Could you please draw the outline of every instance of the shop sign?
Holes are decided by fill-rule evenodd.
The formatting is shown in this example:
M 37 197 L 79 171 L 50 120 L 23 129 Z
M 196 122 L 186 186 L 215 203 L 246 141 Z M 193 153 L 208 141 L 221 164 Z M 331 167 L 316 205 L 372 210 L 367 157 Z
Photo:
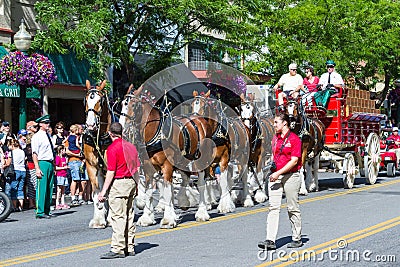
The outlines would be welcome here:
M 0 84 L 0 97 L 3 98 L 19 98 L 20 96 L 20 88 L 16 86 L 8 86 L 4 84 Z M 40 98 L 40 93 L 38 89 L 34 88 L 27 88 L 26 97 L 29 98 Z

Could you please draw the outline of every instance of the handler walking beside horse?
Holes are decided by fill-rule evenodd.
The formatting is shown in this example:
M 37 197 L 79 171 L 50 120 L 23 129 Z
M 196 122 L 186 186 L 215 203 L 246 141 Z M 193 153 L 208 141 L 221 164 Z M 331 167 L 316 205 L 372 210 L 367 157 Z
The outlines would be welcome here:
M 136 147 L 132 144 L 122 139 L 122 124 L 115 122 L 111 124 L 109 131 L 112 143 L 107 150 L 107 170 L 105 182 L 101 191 L 98 196 L 98 200 L 103 203 L 106 199 L 105 196 L 109 187 L 109 209 L 112 227 L 113 231 L 111 243 L 111 251 L 101 256 L 101 259 L 107 259 L 122 258 L 135 255 L 134 246 L 135 229 L 133 211 L 133 202 L 137 192 L 137 179 L 133 179 L 139 174 L 137 172 L 140 164 Z
M 259 242 L 258 247 L 265 250 L 276 250 L 275 242 L 278 230 L 280 209 L 283 191 L 285 192 L 287 203 L 287 208 L 292 230 L 292 241 L 287 248 L 297 248 L 302 246 L 301 235 L 301 216 L 299 206 L 298 194 L 300 189 L 301 180 L 299 171 L 302 165 L 301 160 L 301 141 L 299 137 L 289 129 L 289 115 L 280 112 L 274 119 L 274 126 L 276 134 L 272 140 L 273 160 L 277 166 L 269 178 L 270 181 L 268 190 L 269 194 L 270 209 L 267 219 L 267 236 L 265 241 Z

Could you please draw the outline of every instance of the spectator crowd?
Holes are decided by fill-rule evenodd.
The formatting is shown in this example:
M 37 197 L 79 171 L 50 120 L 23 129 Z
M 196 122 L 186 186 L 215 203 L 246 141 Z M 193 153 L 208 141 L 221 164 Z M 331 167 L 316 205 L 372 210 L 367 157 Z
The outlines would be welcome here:
M 51 190 L 53 193 L 53 208 L 59 210 L 64 209 L 68 209 L 72 206 L 78 206 L 84 204 L 92 204 L 91 193 L 91 188 L 85 166 L 85 160 L 82 148 L 82 138 L 84 127 L 79 124 L 74 124 L 70 125 L 68 131 L 64 122 L 61 121 L 55 124 L 54 131 L 50 126 L 47 130 L 55 153 L 54 168 L 54 184 Z M 26 129 L 21 129 L 16 133 L 10 132 L 10 122 L 0 120 L 0 164 L 1 186 L 7 195 L 12 201 L 14 212 L 20 212 L 29 209 L 33 209 L 37 208 L 36 198 L 37 194 L 37 175 L 32 154 L 32 138 L 39 128 L 38 122 L 30 121 L 26 124 Z M 7 174 L 9 168 L 14 169 L 11 175 Z M 70 204 L 66 202 L 66 196 L 71 198 Z

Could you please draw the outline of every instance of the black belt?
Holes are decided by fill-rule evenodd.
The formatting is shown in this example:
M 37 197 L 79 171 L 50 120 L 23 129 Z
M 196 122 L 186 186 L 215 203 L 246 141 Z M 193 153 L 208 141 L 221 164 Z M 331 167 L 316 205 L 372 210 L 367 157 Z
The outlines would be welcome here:
M 119 178 L 115 177 L 115 179 L 133 179 L 133 177 L 132 176 L 128 176 L 126 177 L 117 177 Z

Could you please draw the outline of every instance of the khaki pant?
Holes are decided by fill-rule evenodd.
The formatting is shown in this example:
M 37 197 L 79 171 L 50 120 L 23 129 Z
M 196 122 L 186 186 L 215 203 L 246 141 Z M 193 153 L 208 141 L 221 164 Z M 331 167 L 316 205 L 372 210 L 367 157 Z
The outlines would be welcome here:
M 111 251 L 116 253 L 133 252 L 134 250 L 135 226 L 134 221 L 133 202 L 136 195 L 136 191 L 137 185 L 134 179 L 114 179 L 114 180 L 109 192 L 109 209 L 111 221 L 111 224 L 113 231 L 111 243 Z
M 275 242 L 278 230 L 279 222 L 279 216 L 282 196 L 284 190 L 287 202 L 287 209 L 292 230 L 292 240 L 297 241 L 301 240 L 301 216 L 299 206 L 298 193 L 300 189 L 301 184 L 301 180 L 299 172 L 294 173 L 282 175 L 277 181 L 269 183 L 269 208 L 270 210 L 267 219 L 267 235 L 266 239 L 270 240 Z

